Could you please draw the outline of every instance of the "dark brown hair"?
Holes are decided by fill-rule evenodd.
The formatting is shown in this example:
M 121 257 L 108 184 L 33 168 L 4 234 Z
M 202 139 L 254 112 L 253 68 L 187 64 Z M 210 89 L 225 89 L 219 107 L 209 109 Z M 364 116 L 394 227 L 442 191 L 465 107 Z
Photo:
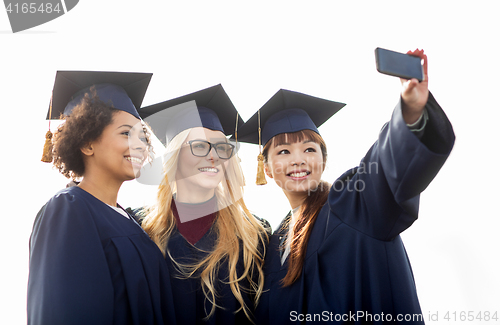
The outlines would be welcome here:
M 290 253 L 288 259 L 288 270 L 286 275 L 282 281 L 282 286 L 289 286 L 295 282 L 301 275 L 307 250 L 308 241 L 317 217 L 328 197 L 330 186 L 327 182 L 321 181 L 316 189 L 310 191 L 300 209 L 300 216 L 294 226 L 293 237 L 290 241 Z M 268 153 L 271 145 L 277 146 L 286 143 L 295 143 L 310 140 L 320 145 L 321 150 L 323 157 L 323 165 L 326 165 L 327 155 L 326 144 L 321 136 L 312 130 L 303 130 L 299 132 L 278 134 L 274 137 L 264 146 L 263 150 L 264 162 L 268 163 Z M 283 227 L 288 226 L 284 223 Z M 279 249 L 284 249 L 284 246 Z
M 100 100 L 96 93 L 92 86 L 90 95 L 86 94 L 81 103 L 72 110 L 71 115 L 62 117 L 66 120 L 54 134 L 53 145 L 54 166 L 66 177 L 74 179 L 83 176 L 85 172 L 85 167 L 82 153 L 80 149 L 86 145 L 98 139 L 102 134 L 105 127 L 112 123 L 114 113 L 118 110 Z M 151 145 L 149 133 L 145 127 L 143 127 L 146 136 L 148 149 L 151 149 Z

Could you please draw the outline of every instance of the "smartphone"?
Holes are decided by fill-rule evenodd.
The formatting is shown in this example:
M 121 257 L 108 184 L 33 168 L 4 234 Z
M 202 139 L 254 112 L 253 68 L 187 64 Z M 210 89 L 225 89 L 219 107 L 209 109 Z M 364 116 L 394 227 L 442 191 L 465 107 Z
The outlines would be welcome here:
M 406 79 L 410 79 L 415 78 L 421 81 L 424 79 L 423 67 L 421 63 L 421 59 L 422 58 L 380 48 L 376 48 L 375 51 L 376 63 L 377 71 L 381 73 Z

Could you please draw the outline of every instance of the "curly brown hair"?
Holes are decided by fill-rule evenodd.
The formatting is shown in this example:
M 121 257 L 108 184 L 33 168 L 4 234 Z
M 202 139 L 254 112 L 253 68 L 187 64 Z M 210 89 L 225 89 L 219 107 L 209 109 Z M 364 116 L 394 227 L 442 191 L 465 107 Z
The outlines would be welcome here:
M 58 129 L 55 133 L 53 139 L 53 155 L 54 159 L 53 164 L 65 177 L 75 179 L 83 176 L 85 172 L 85 166 L 83 158 L 83 154 L 80 149 L 86 145 L 98 139 L 101 135 L 105 127 L 112 123 L 113 119 L 113 114 L 118 111 L 111 104 L 109 105 L 100 100 L 92 86 L 90 95 L 87 93 L 80 104 L 72 110 L 71 115 L 61 117 L 66 120 Z M 151 154 L 152 150 L 150 135 L 143 121 L 141 121 L 147 142 L 147 149 Z

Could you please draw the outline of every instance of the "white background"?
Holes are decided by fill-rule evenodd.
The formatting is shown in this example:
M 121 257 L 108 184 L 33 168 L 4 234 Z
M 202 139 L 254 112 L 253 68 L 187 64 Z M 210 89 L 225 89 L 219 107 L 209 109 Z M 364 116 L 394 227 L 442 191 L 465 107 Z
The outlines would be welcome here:
M 348 104 L 319 129 L 328 144 L 329 160 L 324 179 L 331 182 L 344 171 L 355 166 L 376 139 L 379 130 L 390 117 L 399 95 L 399 79 L 379 74 L 375 69 L 374 48 L 381 47 L 403 52 L 422 47 L 428 55 L 430 88 L 452 122 L 457 138 L 453 152 L 439 174 L 422 195 L 419 219 L 402 236 L 412 264 L 421 305 L 427 323 L 444 323 L 445 312 L 457 312 L 457 323 L 500 324 L 496 321 L 458 321 L 459 312 L 500 312 L 499 195 L 498 146 L 500 53 L 498 7 L 495 1 L 367 1 L 261 2 L 183 1 L 112 1 L 82 0 L 75 8 L 60 18 L 24 32 L 12 34 L 6 11 L 0 10 L 0 83 L 2 123 L 4 130 L 0 205 L 3 211 L 0 238 L 0 324 L 26 324 L 26 289 L 28 274 L 28 243 L 34 217 L 41 206 L 68 181 L 40 159 L 48 124 L 45 120 L 56 70 L 88 70 L 154 72 L 143 105 L 149 105 L 221 83 L 245 121 L 281 87 Z M 257 146 L 243 145 L 240 154 L 247 181 L 245 199 L 250 209 L 276 226 L 288 211 L 288 201 L 271 179 L 265 187 L 254 186 Z M 133 207 L 153 202 L 156 189 L 133 182 L 125 183 L 119 195 L 119 204 Z M 429 314 L 437 314 L 440 322 L 429 320 Z

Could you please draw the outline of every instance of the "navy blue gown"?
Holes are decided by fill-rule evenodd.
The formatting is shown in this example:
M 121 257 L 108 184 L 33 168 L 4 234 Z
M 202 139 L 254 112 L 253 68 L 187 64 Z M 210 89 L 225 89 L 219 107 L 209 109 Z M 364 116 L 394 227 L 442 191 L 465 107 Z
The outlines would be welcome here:
M 217 277 L 214 282 L 217 294 L 216 303 L 220 308 L 216 308 L 214 313 L 210 318 L 205 319 L 210 312 L 213 304 L 205 298 L 201 284 L 199 273 L 187 279 L 182 277 L 172 258 L 178 263 L 193 264 L 205 258 L 215 247 L 218 237 L 215 224 L 217 213 L 213 213 L 203 218 L 212 218 L 213 222 L 201 238 L 194 245 L 185 239 L 176 226 L 168 242 L 169 257 L 168 253 L 166 259 L 170 272 L 173 276 L 172 281 L 172 287 L 177 320 L 177 324 L 253 324 L 240 309 L 240 304 L 234 296 L 228 283 L 229 277 L 229 271 L 227 259 L 220 261 Z M 247 290 L 242 290 L 242 296 L 246 304 L 252 312 L 254 307 L 252 294 Z M 240 248 L 239 260 L 236 266 L 237 274 L 243 274 L 243 252 Z M 244 288 L 250 288 L 249 283 L 246 279 L 240 282 Z M 264 225 L 269 223 L 254 216 Z M 174 205 L 174 214 L 178 219 L 177 211 Z
M 113 324 L 175 324 L 175 319 L 168 267 L 160 251 L 135 221 L 124 216 L 90 194 L 78 187 L 72 187 L 58 192 L 40 211 L 35 220 L 30 242 L 30 253 L 28 291 L 28 324 L 60 325 L 80 324 L 84 325 Z
M 345 173 L 332 184 L 328 199 L 318 215 L 309 240 L 302 274 L 291 286 L 282 287 L 280 281 L 286 276 L 288 259 L 281 265 L 279 247 L 288 229 L 278 229 L 272 236 L 265 260 L 266 292 L 257 310 L 257 324 L 268 324 L 307 323 L 317 321 L 345 324 L 376 324 L 389 323 L 424 324 L 419 304 L 412 270 L 400 234 L 418 218 L 419 195 L 433 179 L 447 158 L 453 146 L 455 137 L 450 122 L 430 93 L 426 107 L 429 117 L 423 136 L 420 140 L 409 129 L 403 120 L 400 103 L 396 108 L 391 119 L 380 132 L 378 141 L 371 147 L 359 166 Z
M 214 314 L 208 320 L 204 320 L 205 316 L 210 312 L 212 305 L 206 298 L 201 287 L 201 281 L 198 275 L 188 279 L 178 278 L 175 275 L 180 275 L 171 259 L 167 256 L 167 262 L 169 266 L 171 274 L 174 274 L 172 281 L 172 286 L 174 294 L 174 303 L 178 324 L 251 324 L 242 310 L 236 313 L 240 306 L 227 283 L 229 276 L 227 261 L 221 261 L 218 272 L 218 276 L 215 282 L 217 293 L 216 303 L 223 308 L 216 308 Z M 217 237 L 212 227 L 193 247 L 176 229 L 170 238 L 168 244 L 171 254 L 175 261 L 187 263 L 200 260 L 213 250 Z M 243 291 L 243 297 L 248 307 L 252 310 L 254 306 L 250 295 Z M 240 259 L 237 266 L 239 266 L 243 263 L 240 250 Z M 250 287 L 247 281 L 243 281 L 246 288 Z M 238 274 L 242 273 L 241 267 L 238 267 Z

